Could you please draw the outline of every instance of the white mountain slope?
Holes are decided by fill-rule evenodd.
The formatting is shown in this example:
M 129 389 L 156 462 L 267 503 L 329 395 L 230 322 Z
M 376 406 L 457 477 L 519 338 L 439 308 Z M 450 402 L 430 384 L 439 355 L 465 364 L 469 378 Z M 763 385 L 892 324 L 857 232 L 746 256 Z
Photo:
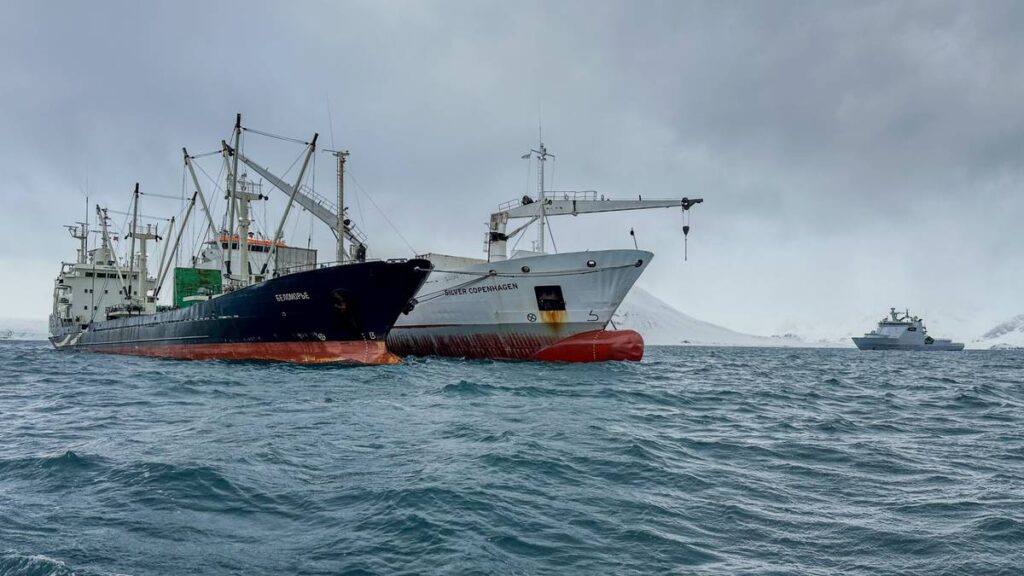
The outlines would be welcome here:
M 642 335 L 646 344 L 653 345 L 715 345 L 738 346 L 803 346 L 808 345 L 801 341 L 790 338 L 770 338 L 744 334 L 688 316 L 641 288 L 634 287 L 621 304 L 613 319 L 616 329 L 633 329 Z
M 991 348 L 991 347 L 1002 348 L 1024 348 L 1024 314 L 1020 314 L 997 325 L 972 342 L 972 347 Z

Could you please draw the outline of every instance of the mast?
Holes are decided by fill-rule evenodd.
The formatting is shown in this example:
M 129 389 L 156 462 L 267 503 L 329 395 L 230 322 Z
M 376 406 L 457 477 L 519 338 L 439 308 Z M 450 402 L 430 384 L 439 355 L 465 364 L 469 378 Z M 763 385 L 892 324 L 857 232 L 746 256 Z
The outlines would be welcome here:
M 125 295 L 130 304 L 132 294 L 131 281 L 133 277 L 135 253 L 135 242 L 136 238 L 134 233 L 138 223 L 139 183 L 136 183 L 133 194 L 133 218 L 130 233 L 129 235 L 131 239 L 128 257 L 129 263 L 129 267 L 128 276 L 125 288 Z
M 133 230 L 133 237 L 138 237 L 140 244 L 140 251 L 138 256 L 139 266 L 138 292 L 143 313 L 148 312 L 148 306 L 146 284 L 148 277 L 147 263 L 146 244 L 147 240 L 161 240 L 157 233 L 157 227 L 151 224 L 146 224 L 144 231 L 139 231 L 137 228 Z
M 84 244 L 85 252 L 85 256 L 83 262 L 88 262 L 88 244 L 89 224 L 89 198 L 86 194 L 85 203 L 85 207 L 84 230 L 86 237 Z M 88 182 L 87 180 L 86 191 L 88 194 Z
M 154 225 L 147 224 L 144 230 L 139 228 L 138 220 L 139 184 L 136 183 L 134 194 L 133 220 L 130 231 L 131 240 L 129 272 L 127 282 L 129 297 L 129 304 L 131 304 L 131 289 L 134 267 L 134 245 L 137 238 L 139 242 L 138 265 L 138 277 L 136 293 L 143 313 L 148 312 L 146 282 L 148 278 L 146 247 L 147 240 L 159 240 L 158 231 Z
M 65 226 L 68 230 L 72 238 L 79 240 L 80 246 L 78 251 L 77 264 L 88 264 L 88 253 L 87 246 L 88 234 L 89 232 L 87 223 L 76 222 L 76 225 L 69 225 Z
M 117 279 L 122 293 L 127 294 L 126 280 L 123 275 L 123 270 L 114 253 L 111 247 L 109 228 L 109 219 L 106 208 L 101 208 L 97 203 L 96 207 L 97 219 L 99 221 L 101 234 L 101 243 L 94 256 L 93 261 L 94 265 L 113 266 L 117 275 Z
M 545 249 L 546 206 L 545 179 L 545 163 L 548 158 L 555 158 L 555 155 L 548 153 L 542 141 L 540 141 L 539 150 L 531 148 L 530 152 L 522 156 L 523 159 L 527 159 L 534 155 L 538 158 L 539 196 L 539 219 L 538 236 L 535 247 L 537 251 L 543 253 Z
M 228 189 L 226 192 L 226 199 L 228 203 L 227 210 L 227 248 L 224 255 L 225 274 L 230 281 L 231 275 L 231 256 L 233 248 L 235 209 L 235 197 L 234 193 L 235 183 L 235 175 L 232 170 L 232 164 L 228 159 L 228 147 L 222 146 L 222 153 L 228 180 Z M 236 133 L 240 122 L 240 113 L 236 117 Z
M 249 224 L 249 199 L 239 194 L 238 187 L 238 160 L 237 155 L 232 154 L 232 162 L 231 175 L 232 179 L 231 192 L 233 200 L 232 206 L 234 206 L 234 201 L 238 201 L 239 219 L 238 223 L 239 235 L 239 254 L 240 266 L 239 277 L 240 283 L 243 287 L 249 284 L 248 240 Z M 240 123 L 241 118 L 240 112 L 236 117 L 236 122 L 234 130 L 234 151 L 239 149 L 241 129 Z
M 331 151 L 337 159 L 337 210 L 336 219 L 337 241 L 336 257 L 338 263 L 345 263 L 345 258 L 344 241 L 347 231 L 344 212 L 345 212 L 344 195 L 344 172 L 346 160 L 350 153 L 347 151 Z
M 97 218 L 100 224 L 101 234 L 101 244 L 94 258 L 94 262 L 98 264 L 108 265 L 114 262 L 111 255 L 110 240 L 108 226 L 108 218 L 105 210 L 98 205 L 96 206 Z

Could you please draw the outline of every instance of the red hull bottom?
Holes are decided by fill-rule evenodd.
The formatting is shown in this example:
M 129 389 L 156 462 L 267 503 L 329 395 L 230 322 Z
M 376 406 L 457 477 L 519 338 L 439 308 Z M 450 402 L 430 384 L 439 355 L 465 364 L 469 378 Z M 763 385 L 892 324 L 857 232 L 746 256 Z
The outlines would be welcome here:
M 385 341 L 372 341 L 281 342 L 200 344 L 162 345 L 138 344 L 81 348 L 85 351 L 190 360 L 246 360 L 286 362 L 304 364 L 347 363 L 369 365 L 384 365 L 401 363 L 401 358 L 387 350 Z
M 631 330 L 618 331 L 592 330 L 561 337 L 548 325 L 531 325 L 499 328 L 494 325 L 468 326 L 441 326 L 419 327 L 393 330 L 388 339 L 388 349 L 401 356 L 438 356 L 473 359 L 526 360 L 565 362 L 638 361 L 643 357 L 644 345 L 641 335 Z
M 612 331 L 597 330 L 578 334 L 557 342 L 537 352 L 530 357 L 534 360 L 564 362 L 637 361 L 641 361 L 644 351 L 644 343 L 641 334 L 631 330 Z

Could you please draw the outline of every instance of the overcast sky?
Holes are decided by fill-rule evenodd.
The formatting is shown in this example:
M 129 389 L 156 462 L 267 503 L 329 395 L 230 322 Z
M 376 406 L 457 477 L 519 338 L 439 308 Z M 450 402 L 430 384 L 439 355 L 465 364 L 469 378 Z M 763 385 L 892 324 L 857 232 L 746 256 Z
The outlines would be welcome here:
M 0 201 L 0 228 L 6 248 L 0 255 L 0 316 L 45 317 L 50 312 L 53 277 L 77 247 L 61 226 L 84 217 L 85 197 L 124 211 L 134 181 L 152 193 L 182 194 L 181 146 L 197 152 L 215 150 L 239 111 L 248 126 L 305 139 L 320 131 L 322 146 L 350 149 L 349 166 L 363 192 L 352 191 L 351 213 L 370 237 L 373 256 L 398 257 L 411 253 L 388 220 L 416 250 L 482 257 L 484 224 L 498 203 L 534 191 L 536 178 L 520 155 L 536 144 L 540 119 L 546 146 L 557 155 L 551 188 L 598 191 L 609 196 L 704 197 L 693 213 L 688 262 L 683 263 L 680 213 L 669 210 L 551 221 L 559 251 L 630 246 L 629 228 L 656 257 L 638 284 L 691 315 L 746 332 L 839 336 L 868 329 L 890 306 L 909 307 L 928 319 L 932 334 L 969 338 L 1024 309 L 1024 197 L 1024 4 L 1017 2 L 587 2 L 5 2 L 0 27 Z M 300 149 L 250 136 L 246 149 L 283 173 Z M 328 155 L 318 153 L 315 186 L 333 195 L 333 166 Z M 143 211 L 175 213 L 176 203 L 146 198 Z M 290 229 L 306 242 L 309 217 L 301 214 Z M 329 249 L 327 232 L 319 227 L 312 242 Z M 217 157 L 202 164 L 215 177 Z

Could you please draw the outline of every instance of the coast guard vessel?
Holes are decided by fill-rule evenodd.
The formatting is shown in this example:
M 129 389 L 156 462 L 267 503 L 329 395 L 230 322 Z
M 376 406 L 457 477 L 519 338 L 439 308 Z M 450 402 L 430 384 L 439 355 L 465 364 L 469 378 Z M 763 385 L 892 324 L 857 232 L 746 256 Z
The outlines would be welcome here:
M 935 339 L 928 335 L 922 319 L 916 316 L 911 316 L 908 310 L 901 314 L 891 307 L 889 315 L 880 321 L 877 328 L 861 337 L 854 337 L 853 341 L 860 350 L 913 350 L 959 351 L 964 349 L 964 343 L 955 343 L 948 339 Z
M 402 355 L 432 355 L 471 358 L 520 359 L 577 362 L 641 359 L 645 348 L 641 334 L 631 330 L 605 330 L 621 302 L 653 257 L 651 252 L 636 249 L 604 250 L 551 254 L 545 253 L 545 229 L 548 217 L 659 208 L 682 209 L 685 235 L 689 233 L 688 212 L 701 198 L 612 200 L 594 192 L 545 191 L 544 164 L 552 156 L 541 143 L 522 158 L 537 157 L 539 176 L 538 199 L 526 197 L 502 204 L 491 216 L 486 241 L 487 260 L 431 253 L 419 256 L 434 262 L 435 270 L 416 297 L 418 305 L 407 315 L 401 316 L 387 339 L 390 350 Z M 532 251 L 522 250 L 508 253 L 508 243 L 535 222 L 538 234 Z M 506 227 L 513 219 L 526 222 L 510 231 Z
M 250 203 L 264 199 L 258 184 L 238 174 L 239 140 L 242 130 L 240 115 L 234 127 L 234 146 L 221 142 L 226 174 L 227 226 L 219 229 L 214 223 L 187 150 L 182 152 L 195 189 L 172 245 L 165 242 L 155 278 L 149 274 L 147 242 L 163 240 L 156 226 L 139 224 L 140 189 L 137 183 L 133 195 L 127 256 L 117 256 L 106 210 L 96 206 L 100 229 L 100 246 L 90 250 L 88 222 L 67 227 L 80 244 L 76 261 L 63 263 L 54 287 L 53 308 L 49 323 L 50 341 L 58 349 L 190 359 L 270 360 L 303 363 L 346 362 L 362 364 L 390 364 L 400 359 L 386 349 L 386 338 L 399 314 L 412 308 L 412 299 L 433 267 L 426 259 L 365 261 L 365 238 L 333 222 L 332 229 L 339 238 L 337 263 L 317 264 L 315 250 L 290 247 L 283 242 L 283 229 L 295 198 L 291 196 L 273 236 L 266 237 L 250 229 Z M 197 198 L 205 215 L 208 239 L 187 268 L 174 268 L 174 306 L 158 306 L 158 297 L 168 277 Z M 294 188 L 300 187 L 316 145 L 316 134 L 307 148 Z M 353 254 L 342 253 L 345 234 L 357 240 Z

